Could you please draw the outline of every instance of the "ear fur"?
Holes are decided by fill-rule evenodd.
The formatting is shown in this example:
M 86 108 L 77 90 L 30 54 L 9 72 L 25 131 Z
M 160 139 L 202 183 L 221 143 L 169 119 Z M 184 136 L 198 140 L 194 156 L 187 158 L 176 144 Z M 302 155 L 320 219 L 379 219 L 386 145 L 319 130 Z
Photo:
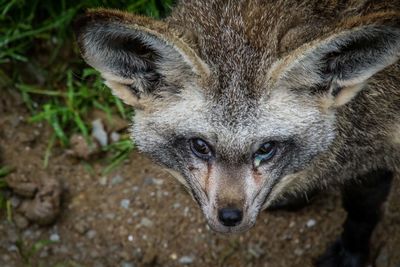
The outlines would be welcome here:
M 198 76 L 207 76 L 209 71 L 207 66 L 196 54 L 186 41 L 178 37 L 179 33 L 170 28 L 163 22 L 114 10 L 96 9 L 89 11 L 75 22 L 75 32 L 78 44 L 83 57 L 89 65 L 100 71 L 102 75 L 106 80 L 106 84 L 113 89 L 114 94 L 122 99 L 125 103 L 140 108 L 143 97 L 153 96 L 161 91 L 179 91 L 180 81 Z
M 391 25 L 367 25 L 345 30 L 341 32 L 334 34 L 323 40 L 316 41 L 301 47 L 286 58 L 277 63 L 270 74 L 272 78 L 284 84 L 284 86 L 294 90 L 302 89 L 306 90 L 310 90 L 314 93 L 322 94 L 326 100 L 324 102 L 326 107 L 337 107 L 345 104 L 351 100 L 360 91 L 364 88 L 369 79 L 375 74 L 398 61 L 400 57 L 400 29 L 399 24 Z

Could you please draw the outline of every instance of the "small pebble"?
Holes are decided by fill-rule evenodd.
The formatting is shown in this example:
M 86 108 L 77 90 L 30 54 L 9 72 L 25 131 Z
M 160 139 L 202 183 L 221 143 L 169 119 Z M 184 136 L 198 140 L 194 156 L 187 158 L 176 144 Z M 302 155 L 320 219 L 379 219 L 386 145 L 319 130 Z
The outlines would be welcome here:
M 151 177 L 146 177 L 144 180 L 144 184 L 147 185 L 154 185 L 159 186 L 163 185 L 164 181 L 161 179 L 159 179 Z
M 258 259 L 259 258 L 264 254 L 265 254 L 265 250 L 260 247 L 259 245 L 253 245 L 255 244 L 251 245 L 250 245 L 248 249 L 249 254 L 250 254 L 256 258 Z
M 104 128 L 104 126 L 101 120 L 99 119 L 95 119 L 97 120 L 92 121 L 92 135 L 99 143 L 102 147 L 103 147 L 107 146 L 108 142 L 108 138 L 107 133 Z
M 124 180 L 124 179 L 121 175 L 118 175 L 114 176 L 111 180 L 111 185 L 116 185 L 121 184 Z
M 96 250 L 91 250 L 89 253 L 91 258 L 93 258 L 94 259 L 99 257 L 99 252 Z
M 69 252 L 69 251 L 68 247 L 63 245 L 64 246 L 62 246 L 58 249 L 58 253 L 61 254 L 68 254 Z
M 181 264 L 185 265 L 192 264 L 194 260 L 194 258 L 190 256 L 184 256 L 180 258 L 178 262 Z
M 106 229 L 108 232 L 113 232 L 114 230 L 114 226 L 111 224 L 109 224 Z
M 32 230 L 30 229 L 26 229 L 23 233 L 23 238 L 29 239 L 33 239 L 34 238 L 34 234 Z
M 177 209 L 181 207 L 181 204 L 179 203 L 174 203 L 173 206 L 174 209 Z
M 144 185 L 153 185 L 153 178 L 149 177 L 145 177 L 144 181 Z
M 125 209 L 129 209 L 130 204 L 130 200 L 128 199 L 123 199 L 122 201 L 121 199 L 120 206 Z
M 13 208 L 17 208 L 20 204 L 21 203 L 21 199 L 19 197 L 15 196 L 13 196 L 10 200 L 11 205 Z
M 133 186 L 132 189 L 133 192 L 135 193 L 139 192 L 140 188 L 137 186 Z
M 141 219 L 140 224 L 144 226 L 149 228 L 153 227 L 154 223 L 149 219 L 145 217 Z
M 92 239 L 97 235 L 97 232 L 94 230 L 89 230 L 86 234 L 87 238 Z
M 11 260 L 11 257 L 10 256 L 6 254 L 7 255 L 3 255 L 2 257 L 3 261 L 5 261 L 6 262 Z
M 11 245 L 7 248 L 8 252 L 17 252 L 18 251 L 18 247 L 15 245 Z
M 311 228 L 315 226 L 316 225 L 316 221 L 313 219 L 311 219 L 307 221 L 306 226 L 309 228 Z
M 50 235 L 50 240 L 54 242 L 59 242 L 60 240 L 60 236 L 57 234 L 55 233 Z
M 104 176 L 99 179 L 99 184 L 103 186 L 106 186 L 107 184 L 107 177 Z
M 136 266 L 132 263 L 128 262 L 123 262 L 121 265 L 121 267 L 134 267 Z
M 112 132 L 110 136 L 111 141 L 114 142 L 118 142 L 120 139 L 120 134 L 119 134 L 116 132 Z
M 187 217 L 189 213 L 189 207 L 185 207 L 183 213 L 184 216 Z
M 83 220 L 80 220 L 76 222 L 73 227 L 74 227 L 74 228 L 77 232 L 81 234 L 85 234 L 87 231 L 89 227 L 87 223 Z
M 113 213 L 108 213 L 104 216 L 108 219 L 113 220 L 116 218 L 116 215 Z
M 302 249 L 298 248 L 296 250 L 295 248 L 294 254 L 298 256 L 302 256 L 304 253 L 304 251 Z
M 156 186 L 160 186 L 163 185 L 164 181 L 165 180 L 159 179 L 154 178 L 153 181 L 153 182 Z

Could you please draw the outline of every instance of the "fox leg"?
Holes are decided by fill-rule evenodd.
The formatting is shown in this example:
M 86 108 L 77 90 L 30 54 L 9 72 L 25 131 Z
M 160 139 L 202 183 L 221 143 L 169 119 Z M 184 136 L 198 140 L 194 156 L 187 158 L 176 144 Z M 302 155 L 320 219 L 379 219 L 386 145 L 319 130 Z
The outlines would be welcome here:
M 343 226 L 343 232 L 339 238 L 327 251 L 324 255 L 317 260 L 316 266 L 321 267 L 364 267 L 368 259 L 369 253 L 369 245 L 371 236 L 374 229 L 381 217 L 381 207 L 387 198 L 390 190 L 393 175 L 391 172 L 383 170 L 377 170 L 357 179 L 360 183 L 353 183 L 346 186 L 342 192 L 342 200 L 344 209 L 347 211 L 347 217 Z

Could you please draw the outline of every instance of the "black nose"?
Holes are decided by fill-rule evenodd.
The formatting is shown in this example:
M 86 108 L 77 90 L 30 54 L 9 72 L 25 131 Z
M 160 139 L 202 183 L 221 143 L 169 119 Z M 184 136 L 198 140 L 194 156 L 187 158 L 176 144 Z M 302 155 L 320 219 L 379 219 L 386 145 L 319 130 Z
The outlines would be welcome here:
M 223 208 L 218 211 L 218 218 L 221 223 L 226 226 L 234 226 L 238 225 L 242 221 L 243 215 L 241 210 L 234 208 Z

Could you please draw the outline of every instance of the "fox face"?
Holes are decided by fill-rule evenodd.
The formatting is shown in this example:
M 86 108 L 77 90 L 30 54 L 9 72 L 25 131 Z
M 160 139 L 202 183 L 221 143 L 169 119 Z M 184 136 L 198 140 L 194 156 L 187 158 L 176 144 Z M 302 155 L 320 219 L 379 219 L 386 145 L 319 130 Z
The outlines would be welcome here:
M 141 151 L 145 152 L 167 168 L 178 180 L 184 184 L 202 209 L 212 228 L 221 232 L 246 230 L 254 223 L 259 211 L 265 203 L 268 194 L 274 185 L 283 175 L 292 173 L 306 165 L 317 153 L 325 150 L 334 137 L 334 128 L 332 115 L 324 113 L 311 103 L 307 106 L 305 102 L 286 93 L 272 93 L 261 98 L 253 103 L 247 103 L 241 108 L 247 111 L 225 109 L 209 96 L 200 93 L 200 89 L 189 84 L 176 101 L 172 101 L 162 108 L 149 113 L 137 109 L 132 132 L 132 137 Z
M 397 61 L 400 53 L 400 29 L 393 26 L 389 14 L 384 20 L 379 16 L 365 24 L 354 23 L 330 30 L 329 34 L 317 36 L 301 45 L 296 46 L 286 53 L 278 53 L 280 47 L 273 47 L 268 40 L 274 37 L 270 30 L 265 30 L 265 37 L 255 37 L 246 33 L 249 29 L 239 17 L 210 31 L 194 31 L 176 22 L 180 17 L 163 22 L 115 11 L 99 9 L 88 12 L 76 22 L 76 35 L 83 57 L 90 65 L 99 70 L 113 93 L 135 109 L 132 137 L 138 148 L 164 167 L 183 184 L 202 210 L 211 228 L 219 232 L 228 233 L 245 231 L 254 225 L 258 214 L 278 197 L 287 182 L 287 177 L 304 170 L 317 158 L 327 152 L 340 131 L 337 121 L 338 110 L 349 102 L 362 90 L 367 87 L 367 80 L 376 73 Z M 207 24 L 204 20 L 200 28 Z M 280 187 L 279 193 L 273 191 Z

